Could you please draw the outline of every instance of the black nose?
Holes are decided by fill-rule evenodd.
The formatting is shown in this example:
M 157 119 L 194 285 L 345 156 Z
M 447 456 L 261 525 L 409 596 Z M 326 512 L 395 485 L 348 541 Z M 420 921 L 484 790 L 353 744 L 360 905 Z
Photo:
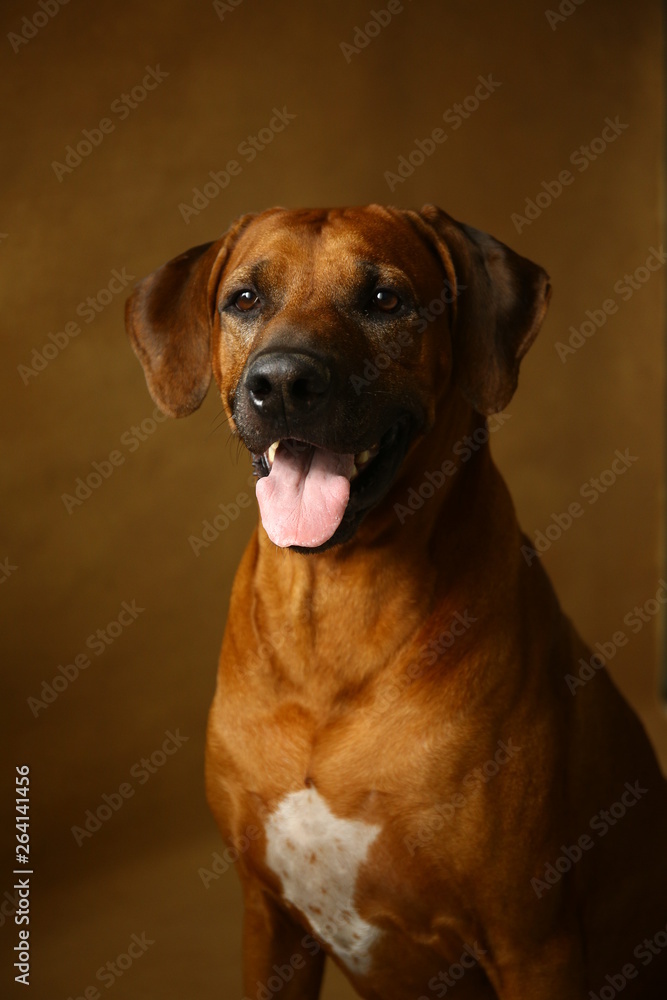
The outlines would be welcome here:
M 280 351 L 262 354 L 252 362 L 248 370 L 245 381 L 246 389 L 252 406 L 263 416 L 270 417 L 282 415 L 310 413 L 324 404 L 329 395 L 331 384 L 331 374 L 327 364 L 313 356 L 297 353 L 288 353 Z

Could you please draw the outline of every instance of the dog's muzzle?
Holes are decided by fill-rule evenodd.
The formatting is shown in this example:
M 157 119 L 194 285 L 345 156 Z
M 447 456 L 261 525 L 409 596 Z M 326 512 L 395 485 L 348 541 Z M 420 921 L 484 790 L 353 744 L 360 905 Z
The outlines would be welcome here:
M 398 414 L 374 428 L 361 426 L 359 401 L 346 398 L 335 362 L 313 352 L 270 349 L 250 359 L 241 378 L 234 400 L 235 420 L 244 442 L 253 455 L 253 463 L 258 476 L 257 495 L 263 527 L 275 545 L 311 552 L 332 546 L 350 538 L 364 515 L 385 492 L 404 454 L 408 436 L 405 420 L 397 420 Z

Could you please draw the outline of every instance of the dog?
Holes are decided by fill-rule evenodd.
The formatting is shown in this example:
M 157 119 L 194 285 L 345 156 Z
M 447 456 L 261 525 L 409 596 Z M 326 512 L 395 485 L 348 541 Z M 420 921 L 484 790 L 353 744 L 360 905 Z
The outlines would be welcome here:
M 434 205 L 415 211 L 373 206 L 324 210 L 273 209 L 238 219 L 219 240 L 188 250 L 140 282 L 127 303 L 126 326 L 153 399 L 165 414 L 182 418 L 199 407 L 214 375 L 230 429 L 252 455 L 261 520 L 243 556 L 233 587 L 207 736 L 206 782 L 209 805 L 235 856 L 244 894 L 243 971 L 245 999 L 317 1000 L 327 954 L 338 964 L 361 997 L 376 1000 L 424 1000 L 451 995 L 460 1000 L 604 1000 L 622 992 L 624 1000 L 665 1000 L 667 981 L 667 791 L 654 753 L 637 718 L 562 612 L 542 565 L 519 528 L 509 493 L 490 456 L 488 438 L 516 389 L 520 362 L 538 333 L 552 291 L 546 271 L 485 233 L 458 222 Z

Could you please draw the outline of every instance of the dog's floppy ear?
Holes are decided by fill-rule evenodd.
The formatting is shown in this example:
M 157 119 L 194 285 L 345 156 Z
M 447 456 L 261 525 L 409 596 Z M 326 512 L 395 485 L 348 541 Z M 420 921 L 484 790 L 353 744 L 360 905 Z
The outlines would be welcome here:
M 427 205 L 417 214 L 429 227 L 455 293 L 452 330 L 454 363 L 453 377 L 470 404 L 483 415 L 501 411 L 509 402 L 517 386 L 520 361 L 535 339 L 544 317 L 551 292 L 548 275 L 543 269 L 487 234 L 457 222 L 435 206 Z
M 125 316 L 126 328 L 134 350 L 143 367 L 149 392 L 160 409 L 169 416 L 180 417 L 188 415 L 200 406 L 207 392 L 212 375 L 211 337 L 215 315 L 217 285 L 230 250 L 237 236 L 253 216 L 246 215 L 237 220 L 218 241 L 192 248 L 170 261 L 139 282 L 126 304 Z

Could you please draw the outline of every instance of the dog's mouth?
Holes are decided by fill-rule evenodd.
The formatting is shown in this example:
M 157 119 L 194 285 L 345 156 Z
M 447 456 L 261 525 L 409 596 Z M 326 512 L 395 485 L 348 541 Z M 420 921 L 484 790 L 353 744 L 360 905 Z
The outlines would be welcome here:
M 345 541 L 353 535 L 363 517 L 386 493 L 406 452 L 410 436 L 408 421 L 402 417 L 375 443 L 356 452 L 337 452 L 302 439 L 286 438 L 274 442 L 262 453 L 253 455 L 253 466 L 258 477 L 257 495 L 263 526 L 269 537 L 279 547 L 289 547 L 302 552 L 320 551 Z

